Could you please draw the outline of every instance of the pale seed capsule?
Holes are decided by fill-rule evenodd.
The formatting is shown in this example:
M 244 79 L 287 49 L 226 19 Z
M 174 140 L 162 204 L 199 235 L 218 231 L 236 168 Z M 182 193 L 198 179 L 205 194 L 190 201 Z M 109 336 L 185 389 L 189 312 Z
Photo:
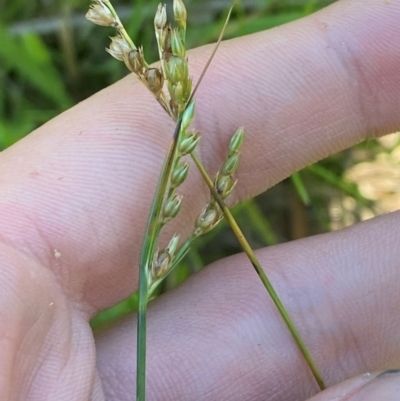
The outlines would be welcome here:
M 185 46 L 182 40 L 180 33 L 175 29 L 174 29 L 171 34 L 171 45 L 173 54 L 178 56 L 183 59 L 185 58 Z
M 185 82 L 188 78 L 188 65 L 187 61 L 178 56 L 174 55 L 167 60 L 166 66 L 166 71 L 165 69 L 167 79 L 173 84 L 177 84 L 179 82 Z
M 200 137 L 198 133 L 190 133 L 182 138 L 179 143 L 178 148 L 180 155 L 183 156 L 188 154 L 192 152 L 196 147 L 200 139 Z
M 239 155 L 237 154 L 232 154 L 226 161 L 220 171 L 222 175 L 231 175 L 235 173 L 239 164 Z
M 170 267 L 171 263 L 171 256 L 168 251 L 164 250 L 160 252 L 158 250 L 155 255 L 155 258 L 153 262 L 151 267 L 152 273 L 153 278 L 157 279 L 163 277 L 168 271 Z
M 206 233 L 215 227 L 219 222 L 222 218 L 222 215 L 214 204 L 208 204 L 202 211 L 196 221 L 194 233 L 196 236 L 201 235 Z
M 171 197 L 167 199 L 164 205 L 163 210 L 163 222 L 164 224 L 175 217 L 179 212 L 181 207 L 183 196 L 179 195 L 172 195 Z
M 92 4 L 89 10 L 86 15 L 86 18 L 92 22 L 98 25 L 105 26 L 115 26 L 116 21 L 113 15 L 110 10 L 101 0 L 96 4 Z
M 232 137 L 229 146 L 228 157 L 234 154 L 238 153 L 242 145 L 244 138 L 245 132 L 243 127 L 239 127 L 235 133 Z
M 162 48 L 165 55 L 169 56 L 172 55 L 171 36 L 172 29 L 171 28 L 168 24 L 164 29 L 162 34 L 161 37 Z
M 171 174 L 171 185 L 174 189 L 175 188 L 179 186 L 184 182 L 187 177 L 189 169 L 189 164 L 185 162 L 183 163 L 179 163 L 173 170 Z
M 124 38 L 120 36 L 114 36 L 116 37 L 111 37 L 111 41 L 110 48 L 105 50 L 112 56 L 118 60 L 122 61 L 129 56 L 129 54 L 132 50 L 131 46 L 130 46 Z
M 154 23 L 155 29 L 159 30 L 163 30 L 165 28 L 167 21 L 167 16 L 166 7 L 165 3 L 164 5 L 160 3 L 158 6 L 158 8 L 155 16 Z
M 164 81 L 163 75 L 161 71 L 159 69 L 155 68 L 151 68 L 147 70 L 146 71 L 144 77 L 149 88 L 154 95 L 157 96 L 159 95 L 162 89 Z
M 184 4 L 182 0 L 174 0 L 173 3 L 174 18 L 177 23 L 178 23 L 179 27 L 185 29 L 186 27 L 187 16 L 187 12 Z
M 179 242 L 180 235 L 178 234 L 174 234 L 167 247 L 166 250 L 172 259 L 177 249 Z
M 215 182 L 215 187 L 217 191 L 221 196 L 223 199 L 227 197 L 232 191 L 236 185 L 236 181 L 229 175 L 220 175 L 218 174 L 216 179 Z
M 143 54 L 141 49 L 134 49 L 129 52 L 123 59 L 124 62 L 128 69 L 136 74 L 140 74 L 144 67 L 144 59 Z

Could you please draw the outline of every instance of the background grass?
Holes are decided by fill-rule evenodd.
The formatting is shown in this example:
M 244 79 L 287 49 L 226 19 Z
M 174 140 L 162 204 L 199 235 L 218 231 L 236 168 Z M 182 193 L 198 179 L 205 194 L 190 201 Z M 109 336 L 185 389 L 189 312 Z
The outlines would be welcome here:
M 0 129 L 0 150 L 6 148 L 31 131 L 71 106 L 124 76 L 127 72 L 123 64 L 111 58 L 103 49 L 109 44 L 108 37 L 112 32 L 89 23 L 84 17 L 90 2 L 74 0 L 52 0 L 31 2 L 27 0 L 0 0 Z M 351 223 L 360 220 L 368 209 L 372 215 L 376 213 L 374 202 L 361 194 L 357 185 L 344 179 L 347 168 L 361 160 L 370 159 L 383 150 L 381 144 L 376 141 L 370 141 L 350 151 L 343 152 L 315 165 L 309 167 L 256 198 L 236 207 L 234 213 L 254 249 L 342 227 L 351 212 Z M 235 10 L 226 37 L 235 37 L 267 29 L 302 17 L 334 1 L 331 0 L 243 0 Z M 161 292 L 178 285 L 190 275 L 212 261 L 240 251 L 235 238 L 223 223 L 218 228 L 199 240 L 181 266 L 169 276 L 161 288 Z M 189 14 L 188 48 L 215 41 L 219 34 L 226 11 L 230 4 L 230 0 L 186 0 Z M 115 0 L 114 4 L 134 41 L 145 46 L 147 60 L 156 60 L 156 49 L 152 22 L 158 1 L 148 0 L 124 1 Z M 91 322 L 95 328 L 107 323 L 136 308 L 136 294 L 115 307 L 101 313 Z M 349 212 L 344 205 L 346 201 L 352 205 Z M 390 148 L 390 153 L 395 148 L 395 142 Z

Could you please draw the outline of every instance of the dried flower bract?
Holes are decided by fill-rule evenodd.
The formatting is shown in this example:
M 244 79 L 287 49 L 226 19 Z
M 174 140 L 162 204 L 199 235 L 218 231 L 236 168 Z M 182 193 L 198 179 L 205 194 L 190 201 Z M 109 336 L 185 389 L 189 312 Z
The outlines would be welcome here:
M 103 1 L 98 0 L 96 4 L 91 5 L 89 10 L 86 15 L 86 18 L 92 22 L 98 25 L 105 26 L 115 26 L 116 20 L 113 15 L 109 8 L 105 5 Z

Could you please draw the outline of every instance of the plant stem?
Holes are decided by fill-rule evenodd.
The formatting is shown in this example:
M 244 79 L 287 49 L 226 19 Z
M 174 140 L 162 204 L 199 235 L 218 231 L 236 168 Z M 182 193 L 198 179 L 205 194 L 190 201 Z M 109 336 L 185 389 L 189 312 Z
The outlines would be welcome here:
M 132 49 L 136 49 L 137 47 L 136 46 L 126 31 L 115 9 L 110 1 L 106 1 L 104 2 L 111 12 L 116 21 L 117 21 L 118 25 L 117 29 L 131 47 Z
M 261 266 L 255 254 L 225 203 L 216 190 L 213 183 L 204 168 L 196 153 L 192 152 L 191 156 L 203 178 L 207 184 L 213 196 L 219 205 L 245 253 L 249 259 L 261 280 L 272 299 L 294 339 L 300 350 L 307 362 L 321 390 L 324 390 L 326 387 L 321 375 L 310 353 L 296 328 L 294 323 L 282 303 L 279 297 Z
M 137 360 L 136 397 L 137 401 L 145 401 L 146 381 L 146 357 L 147 325 L 147 305 L 148 301 L 147 290 L 147 279 L 140 277 L 139 282 L 139 298 L 138 307 L 137 330 Z
M 137 328 L 137 376 L 136 397 L 137 401 L 145 401 L 146 385 L 146 328 L 147 306 L 149 298 L 149 285 L 148 281 L 149 267 L 152 261 L 161 227 L 160 218 L 164 197 L 167 188 L 172 167 L 175 161 L 181 128 L 181 119 L 179 119 L 176 126 L 172 142 L 164 163 L 155 192 L 148 220 L 141 254 L 139 270 L 139 298 Z

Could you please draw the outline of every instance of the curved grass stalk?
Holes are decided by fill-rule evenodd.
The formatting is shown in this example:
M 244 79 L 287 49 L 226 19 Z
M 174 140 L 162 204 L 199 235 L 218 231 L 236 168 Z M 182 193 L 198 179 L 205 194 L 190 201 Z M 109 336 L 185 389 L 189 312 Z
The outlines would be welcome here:
M 214 198 L 223 212 L 231 228 L 259 277 L 274 303 L 281 315 L 288 329 L 292 335 L 301 352 L 309 366 L 315 378 L 317 383 L 321 390 L 324 390 L 326 387 L 321 374 L 305 344 L 296 328 L 294 323 L 284 306 L 270 281 L 261 266 L 255 254 L 233 216 L 223 200 L 216 190 L 213 183 L 204 168 L 197 155 L 193 151 L 192 157 L 198 169 L 209 188 Z

